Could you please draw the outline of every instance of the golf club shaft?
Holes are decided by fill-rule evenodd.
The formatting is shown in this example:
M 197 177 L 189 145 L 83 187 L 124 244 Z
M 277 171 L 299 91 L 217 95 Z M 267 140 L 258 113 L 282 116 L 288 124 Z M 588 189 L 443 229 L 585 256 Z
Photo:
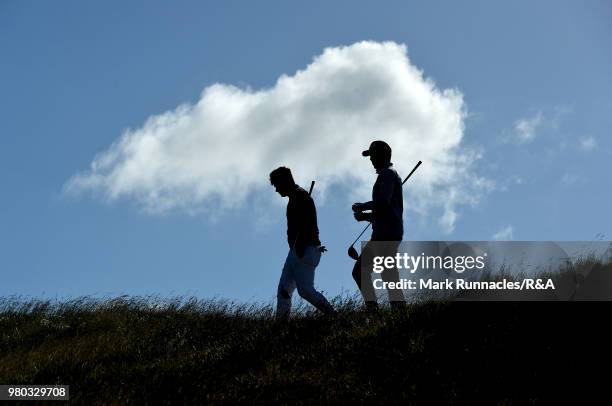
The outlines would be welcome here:
M 402 182 L 402 185 L 406 183 L 406 182 L 417 169 L 422 163 L 422 161 L 418 161 L 418 162 L 415 166 Z M 351 245 L 352 247 L 367 230 L 371 225 L 373 223 L 369 222 L 368 224 Z
M 367 225 L 357 237 L 353 243 L 350 245 L 353 246 L 359 239 L 368 229 L 371 225 L 371 222 L 367 224 Z
M 405 179 L 403 180 L 402 185 L 406 183 L 406 182 L 417 169 L 422 163 L 422 161 L 418 161 L 418 162 L 408 175 L 407 175 Z M 314 181 L 313 182 L 314 184 Z

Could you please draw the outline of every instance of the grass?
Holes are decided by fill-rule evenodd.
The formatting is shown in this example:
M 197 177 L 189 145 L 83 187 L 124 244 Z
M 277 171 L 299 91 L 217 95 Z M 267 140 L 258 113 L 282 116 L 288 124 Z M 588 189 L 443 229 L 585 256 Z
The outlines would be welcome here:
M 574 380 L 595 369 L 581 363 L 601 359 L 600 349 L 610 347 L 608 323 L 612 302 L 422 302 L 398 311 L 383 308 L 377 315 L 362 311 L 359 301 L 352 297 L 337 298 L 334 303 L 339 312 L 336 318 L 326 318 L 302 308 L 288 323 L 275 323 L 271 307 L 192 298 L 122 297 L 111 299 L 80 298 L 56 302 L 16 297 L 0 298 L 0 384 L 69 384 L 72 404 L 323 404 L 334 403 L 369 404 L 534 404 L 567 401 L 560 390 L 577 387 Z M 610 269 L 584 262 L 553 276 L 559 281 L 566 280 L 573 286 L 565 295 L 577 299 L 575 287 L 604 287 L 604 293 L 612 291 L 600 275 L 611 275 Z

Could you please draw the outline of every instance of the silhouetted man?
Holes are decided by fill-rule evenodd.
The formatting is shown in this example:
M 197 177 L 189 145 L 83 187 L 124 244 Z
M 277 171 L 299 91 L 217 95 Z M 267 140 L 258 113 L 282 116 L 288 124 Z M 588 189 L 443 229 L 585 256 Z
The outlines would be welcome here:
M 334 312 L 333 308 L 324 296 L 314 288 L 314 273 L 324 250 L 319 240 L 317 222 L 316 209 L 313 200 L 307 192 L 295 183 L 289 168 L 279 167 L 270 173 L 270 182 L 282 197 L 289 197 L 287 208 L 287 238 L 289 250 L 278 285 L 276 319 L 287 319 L 290 313 L 292 292 L 297 288 L 299 295 L 318 309 L 327 314 Z
M 371 281 L 372 263 L 365 264 L 362 271 L 362 257 L 366 251 L 368 259 L 374 256 L 395 256 L 399 245 L 403 237 L 403 209 L 402 180 L 392 166 L 391 159 L 391 147 L 383 141 L 373 141 L 368 150 L 362 152 L 362 156 L 369 156 L 378 176 L 373 187 L 372 201 L 353 204 L 354 217 L 358 221 L 368 221 L 372 223 L 372 231 L 371 241 L 384 242 L 376 244 L 376 249 L 374 250 L 372 244 L 368 244 L 364 247 L 364 251 L 355 264 L 351 274 L 359 287 L 367 307 L 371 310 L 375 310 L 377 306 L 375 291 Z M 392 306 L 401 306 L 405 301 L 402 291 L 397 289 L 388 289 L 389 300 Z M 399 281 L 399 272 L 393 267 L 382 272 L 381 276 L 384 281 Z M 372 250 L 376 251 L 373 255 Z

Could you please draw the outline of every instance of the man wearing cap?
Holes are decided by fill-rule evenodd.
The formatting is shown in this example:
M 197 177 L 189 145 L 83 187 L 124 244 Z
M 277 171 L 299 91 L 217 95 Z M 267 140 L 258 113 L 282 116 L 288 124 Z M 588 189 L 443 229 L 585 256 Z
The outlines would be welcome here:
M 372 223 L 372 232 L 371 241 L 384 242 L 376 244 L 376 255 L 387 256 L 395 256 L 399 245 L 403 237 L 403 207 L 402 184 L 401 178 L 393 168 L 391 161 L 391 147 L 384 141 L 373 141 L 368 150 L 362 152 L 362 156 L 368 156 L 378 175 L 372 191 L 372 201 L 353 204 L 352 208 L 356 221 L 368 221 Z M 361 292 L 368 309 L 373 310 L 378 308 L 375 292 L 371 280 L 372 264 L 366 264 L 362 267 L 361 255 L 353 267 L 352 275 Z M 405 301 L 402 291 L 397 289 L 388 289 L 389 301 L 393 307 L 401 307 Z M 393 267 L 382 272 L 381 276 L 384 281 L 393 282 L 399 281 L 399 272 Z M 373 244 L 369 244 L 364 247 L 364 252 L 373 248 Z

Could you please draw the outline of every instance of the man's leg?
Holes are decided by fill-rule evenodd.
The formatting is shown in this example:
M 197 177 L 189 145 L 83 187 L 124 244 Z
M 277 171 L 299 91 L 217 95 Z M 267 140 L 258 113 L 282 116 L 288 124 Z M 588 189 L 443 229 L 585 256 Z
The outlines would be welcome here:
M 328 314 L 334 313 L 334 309 L 324 296 L 314 288 L 314 280 L 315 270 L 320 260 L 321 253 L 317 247 L 312 246 L 308 246 L 305 251 L 304 255 L 300 260 L 299 258 L 294 270 L 294 276 L 298 292 L 299 295 L 323 313 Z
M 362 258 L 366 251 L 371 249 L 371 245 L 369 246 L 366 244 L 361 255 L 359 257 L 355 263 L 353 268 L 352 275 L 361 293 L 367 308 L 371 310 L 376 310 L 378 306 L 376 300 L 376 294 L 372 283 L 371 276 L 372 271 L 371 266 L 365 265 L 364 269 L 362 269 Z M 365 256 L 371 260 L 371 253 Z
M 291 300 L 292 294 L 295 289 L 296 285 L 294 277 L 294 261 L 292 252 L 289 250 L 280 278 L 277 291 L 277 297 L 276 320 L 285 320 L 289 318 L 291 307 Z
M 402 289 L 387 289 L 388 296 L 390 305 L 393 307 L 402 307 L 405 303 L 405 298 Z M 382 280 L 386 282 L 399 282 L 399 272 L 395 266 L 389 269 L 385 269 L 381 274 Z M 393 243 L 391 242 L 384 242 L 385 252 L 385 256 L 395 257 L 397 253 L 398 248 L 401 242 L 399 241 Z

